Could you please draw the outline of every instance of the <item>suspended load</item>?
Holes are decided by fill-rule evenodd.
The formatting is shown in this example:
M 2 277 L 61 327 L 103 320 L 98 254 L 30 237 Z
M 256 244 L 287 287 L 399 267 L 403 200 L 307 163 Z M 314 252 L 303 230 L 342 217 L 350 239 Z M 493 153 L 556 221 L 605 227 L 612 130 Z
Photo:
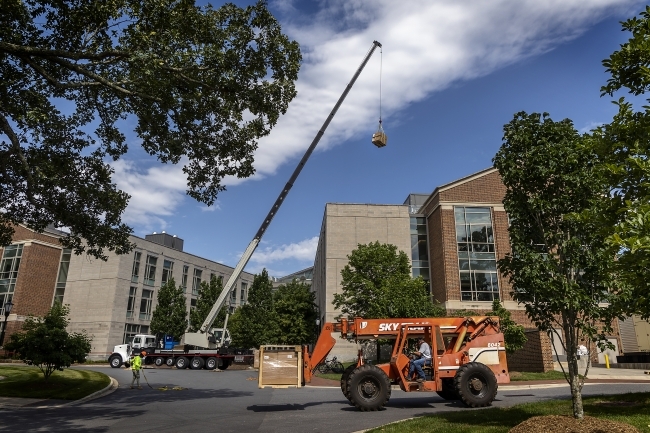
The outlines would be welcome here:
M 387 142 L 387 136 L 384 131 L 383 129 L 381 120 L 380 119 L 378 130 L 373 134 L 372 139 L 372 143 L 379 148 L 386 146 Z

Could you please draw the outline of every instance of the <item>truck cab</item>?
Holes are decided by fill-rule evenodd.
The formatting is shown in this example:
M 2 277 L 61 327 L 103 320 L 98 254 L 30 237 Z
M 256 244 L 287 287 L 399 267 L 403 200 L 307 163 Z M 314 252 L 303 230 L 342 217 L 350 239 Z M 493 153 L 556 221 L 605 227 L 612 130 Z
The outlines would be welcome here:
M 154 335 L 136 334 L 131 342 L 131 346 L 134 351 L 139 350 L 145 350 L 149 349 L 153 350 L 157 347 L 156 338 Z
M 231 337 L 230 333 L 228 329 L 225 330 L 225 337 L 224 334 L 224 328 L 212 328 L 209 332 L 209 336 L 208 340 L 210 344 L 210 348 L 222 348 L 221 342 L 223 337 L 223 347 L 228 347 L 231 342 Z

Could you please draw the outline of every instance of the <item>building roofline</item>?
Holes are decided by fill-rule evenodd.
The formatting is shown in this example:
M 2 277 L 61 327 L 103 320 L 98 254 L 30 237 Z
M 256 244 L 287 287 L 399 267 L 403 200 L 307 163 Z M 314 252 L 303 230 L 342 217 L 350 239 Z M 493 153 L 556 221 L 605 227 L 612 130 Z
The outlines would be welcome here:
M 429 197 L 423 204 L 420 208 L 423 209 L 441 192 L 445 191 L 449 189 L 463 184 L 474 180 L 478 178 L 497 171 L 496 167 L 490 167 L 474 173 L 451 182 L 444 184 L 440 186 L 436 187 Z

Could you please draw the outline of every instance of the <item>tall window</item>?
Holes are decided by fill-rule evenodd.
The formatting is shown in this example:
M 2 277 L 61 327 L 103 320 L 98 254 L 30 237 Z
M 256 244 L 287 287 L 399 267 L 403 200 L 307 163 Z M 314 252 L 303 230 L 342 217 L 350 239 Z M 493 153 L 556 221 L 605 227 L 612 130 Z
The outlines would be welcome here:
M 188 279 L 189 267 L 188 265 L 184 265 L 183 268 L 182 278 L 181 285 L 183 288 L 183 292 L 186 293 L 187 291 L 187 283 Z
M 195 267 L 194 271 L 192 289 L 192 295 L 198 295 L 199 290 L 201 281 L 202 271 L 203 270 L 197 269 Z
M 461 286 L 461 301 L 492 301 L 499 298 L 495 250 L 493 230 L 490 208 L 484 207 L 455 207 L 455 215 L 458 255 Z
M 68 273 L 71 256 L 71 249 L 63 249 L 60 263 L 58 276 L 56 285 L 54 298 L 53 303 L 59 302 L 58 303 L 62 304 L 64 296 Z
M 410 217 L 410 224 L 411 247 L 412 269 L 412 276 L 415 277 L 421 276 L 423 280 L 427 282 L 427 287 L 429 287 L 430 276 L 429 272 L 428 251 L 427 240 L 426 221 L 424 217 Z
M 5 303 L 11 301 L 13 296 L 23 250 L 23 244 L 13 244 L 5 247 L 0 265 L 0 309 L 2 309 Z
M 131 343 L 136 334 L 148 334 L 149 326 L 145 325 L 130 324 L 126 324 L 123 339 L 123 344 L 131 344 Z
M 230 302 L 231 306 L 234 306 L 236 303 L 236 286 L 231 289 L 230 296 Z
M 152 286 L 155 285 L 155 277 L 157 261 L 157 257 L 153 256 L 147 255 L 147 260 L 145 269 L 144 280 L 144 284 Z
M 126 317 L 129 318 L 133 318 L 134 316 L 134 309 L 136 304 L 135 301 L 137 292 L 137 288 L 135 287 L 130 287 L 128 302 L 127 307 Z
M 168 260 L 164 260 L 161 283 L 161 285 L 164 285 L 168 280 L 172 278 L 173 270 L 173 262 Z
M 241 282 L 240 297 L 240 304 L 243 305 L 246 303 L 247 299 L 247 283 L 245 282 Z
M 136 283 L 138 282 L 139 274 L 140 267 L 141 253 L 136 251 L 134 254 L 134 260 L 133 264 L 131 282 Z
M 197 299 L 195 298 L 191 298 L 190 303 L 190 311 L 194 311 L 192 310 L 196 309 L 197 301 Z
M 153 290 L 143 289 L 141 301 L 140 306 L 139 319 L 144 320 L 151 320 L 151 311 L 153 295 Z

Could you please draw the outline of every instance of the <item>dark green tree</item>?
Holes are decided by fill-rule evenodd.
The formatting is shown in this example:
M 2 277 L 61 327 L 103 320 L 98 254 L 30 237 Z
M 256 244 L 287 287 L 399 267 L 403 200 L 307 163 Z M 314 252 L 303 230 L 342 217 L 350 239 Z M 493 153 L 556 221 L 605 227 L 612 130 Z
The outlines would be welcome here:
M 120 220 L 130 197 L 112 182 L 110 161 L 116 161 L 127 152 L 125 124 L 134 124 L 137 140 L 148 154 L 163 163 L 183 164 L 188 195 L 209 206 L 215 202 L 225 176 L 244 178 L 254 174 L 253 157 L 259 138 L 267 135 L 296 94 L 295 83 L 301 59 L 298 44 L 285 36 L 263 0 L 243 9 L 229 2 L 217 9 L 210 6 L 196 6 L 193 0 L 92 0 L 46 1 L 3 1 L 0 22 L 0 199 L 0 246 L 11 243 L 12 224 L 23 223 L 39 232 L 49 225 L 70 227 L 70 234 L 62 239 L 65 246 L 105 260 L 107 249 L 122 254 L 134 248 L 128 239 L 131 229 Z
M 590 138 L 581 136 L 568 118 L 557 123 L 545 114 L 519 112 L 504 128 L 503 144 L 493 160 L 506 188 L 504 206 L 510 218 L 509 232 L 512 252 L 498 262 L 499 269 L 510 281 L 513 287 L 512 298 L 525 306 L 526 313 L 539 329 L 551 333 L 559 329 L 563 330 L 563 343 L 568 363 L 567 380 L 570 384 L 574 416 L 582 419 L 583 411 L 581 393 L 583 382 L 579 377 L 577 358 L 577 346 L 584 341 L 605 341 L 603 332 L 611 332 L 611 319 L 616 316 L 616 311 L 601 305 L 615 299 L 616 283 L 613 277 L 615 250 L 607 244 L 595 225 L 583 216 L 590 212 L 604 192 L 602 180 L 594 168 L 596 157 L 587 142 Z
M 315 302 L 315 294 L 310 289 L 309 285 L 295 279 L 291 282 L 284 285 L 280 285 L 273 297 L 273 303 L 274 315 L 277 325 L 276 329 L 277 333 L 273 339 L 273 344 L 281 344 L 300 345 L 314 343 L 317 337 L 316 332 L 317 331 L 315 323 L 318 318 L 318 311 Z
M 249 290 L 248 303 L 238 308 L 230 318 L 228 326 L 230 330 L 233 345 L 238 347 L 257 348 L 261 345 L 275 343 L 274 338 L 278 335 L 277 326 L 278 326 L 273 307 L 273 286 L 266 269 L 263 269 L 262 273 L 255 276 L 252 284 Z
M 499 317 L 499 327 L 504 336 L 505 348 L 507 353 L 512 353 L 523 348 L 527 340 L 525 332 L 524 326 L 517 324 L 511 317 L 511 312 L 504 308 L 499 299 L 494 299 L 492 306 L 492 315 Z
M 614 102 L 619 108 L 611 123 L 601 126 L 594 131 L 593 146 L 598 155 L 599 168 L 605 177 L 608 189 L 601 197 L 603 205 L 592 215 L 607 235 L 607 241 L 617 249 L 617 274 L 628 286 L 626 291 L 621 293 L 614 302 L 620 304 L 619 309 L 630 315 L 637 314 L 650 319 L 650 294 L 648 276 L 650 269 L 650 181 L 650 103 L 635 108 L 631 101 L 622 96 Z M 614 96 L 615 92 L 626 91 L 635 96 L 645 95 L 650 89 L 650 46 L 648 42 L 650 35 L 650 5 L 641 14 L 622 23 L 623 30 L 630 33 L 630 39 L 602 63 L 611 77 L 601 89 L 602 95 Z
M 66 329 L 69 322 L 68 316 L 70 308 L 57 302 L 43 318 L 28 317 L 24 322 L 21 332 L 12 335 L 9 343 L 5 344 L 5 349 L 16 353 L 21 360 L 32 363 L 40 369 L 46 381 L 56 369 L 61 371 L 75 363 L 84 363 L 86 357 L 91 350 L 91 338 L 83 331 L 79 333 L 69 333 Z
M 444 310 L 432 303 L 426 289 L 426 283 L 419 277 L 414 279 L 411 275 L 411 269 L 408 257 L 403 251 L 398 251 L 396 245 L 382 244 L 377 241 L 366 245 L 362 243 L 348 255 L 348 263 L 342 270 L 341 292 L 334 295 L 333 305 L 345 315 L 369 318 L 434 317 L 444 315 Z
M 164 334 L 173 336 L 175 340 L 180 341 L 181 336 L 184 334 L 187 327 L 187 309 L 186 300 L 183 287 L 179 286 L 177 287 L 173 278 L 170 278 L 159 290 L 157 296 L 157 304 L 152 316 L 150 327 L 151 332 L 155 334 Z
M 190 311 L 190 321 L 189 332 L 197 332 L 211 310 L 214 304 L 223 290 L 223 286 L 221 278 L 213 276 L 209 283 L 205 281 L 201 281 L 197 299 L 196 307 Z M 221 308 L 212 326 L 213 327 L 222 328 L 224 323 L 227 312 L 227 308 Z

